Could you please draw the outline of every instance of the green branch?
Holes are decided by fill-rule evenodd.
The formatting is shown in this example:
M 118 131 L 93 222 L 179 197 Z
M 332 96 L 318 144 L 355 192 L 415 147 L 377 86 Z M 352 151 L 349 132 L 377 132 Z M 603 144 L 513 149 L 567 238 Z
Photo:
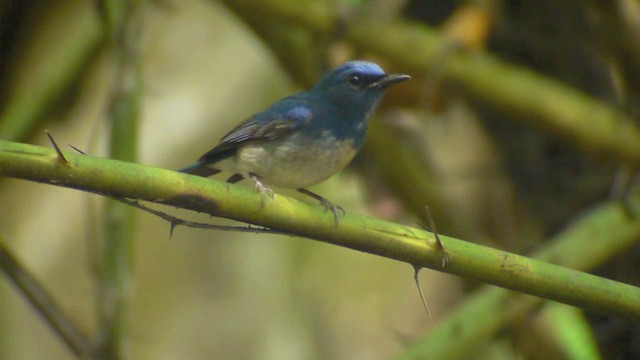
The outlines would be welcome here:
M 339 228 L 335 231 L 332 216 L 324 213 L 322 207 L 280 195 L 261 208 L 259 195 L 250 188 L 183 174 L 173 171 L 89 156 L 65 153 L 68 163 L 60 162 L 53 150 L 24 144 L 0 141 L 0 175 L 24 179 L 114 196 L 139 199 L 183 208 L 285 231 L 289 233 L 405 262 L 487 282 L 502 287 L 581 307 L 595 312 L 636 319 L 640 319 L 640 288 L 525 257 L 442 236 L 449 261 L 446 267 L 441 268 L 443 254 L 435 245 L 433 235 L 429 232 L 347 212 L 341 219 Z M 628 221 L 625 235 L 640 236 L 640 223 Z M 623 210 L 609 210 L 609 216 L 624 216 Z
M 513 319 L 521 318 L 541 303 L 541 299 L 514 293 L 501 288 L 487 287 L 476 292 L 456 307 L 455 311 L 449 315 L 404 354 L 400 359 L 421 359 L 426 357 L 438 359 L 465 359 L 472 355 L 475 350 Z M 640 223 L 629 217 L 618 203 L 613 202 L 602 205 L 583 215 L 570 227 L 550 239 L 549 244 L 533 255 L 537 259 L 553 262 L 571 268 L 584 271 L 595 268 L 614 256 L 637 243 L 640 236 Z M 640 298 L 628 298 L 640 307 Z M 456 337 L 455 346 L 451 346 L 449 341 L 452 337 Z

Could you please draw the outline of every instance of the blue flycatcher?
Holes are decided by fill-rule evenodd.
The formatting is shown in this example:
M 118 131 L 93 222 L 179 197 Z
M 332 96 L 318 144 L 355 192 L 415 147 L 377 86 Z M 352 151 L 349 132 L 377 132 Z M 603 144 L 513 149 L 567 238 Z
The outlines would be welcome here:
M 197 162 L 178 171 L 207 177 L 224 170 L 233 174 L 227 181 L 233 183 L 246 178 L 252 180 L 256 190 L 260 192 L 263 205 L 265 194 L 273 198 L 275 193 L 267 186 L 296 189 L 300 192 L 319 200 L 326 209 L 331 209 L 336 225 L 338 224 L 338 208 L 323 197 L 304 188 L 324 181 L 342 169 L 352 160 L 363 144 L 369 118 L 383 97 L 383 91 L 389 86 L 410 79 L 409 75 L 387 74 L 375 63 L 363 61 L 350 61 L 336 68 L 307 91 L 295 94 L 278 101 L 265 110 L 254 115 L 237 126 L 221 139 L 219 144 L 199 158 Z

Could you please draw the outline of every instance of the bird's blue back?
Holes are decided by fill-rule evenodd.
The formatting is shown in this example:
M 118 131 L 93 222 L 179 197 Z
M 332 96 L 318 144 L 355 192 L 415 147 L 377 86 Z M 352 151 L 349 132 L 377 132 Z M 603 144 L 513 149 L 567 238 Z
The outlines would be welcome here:
M 289 135 L 293 132 L 299 132 L 297 139 L 308 137 L 315 140 L 325 137 L 333 137 L 339 140 L 353 139 L 353 146 L 357 151 L 362 145 L 366 131 L 367 120 L 383 96 L 383 89 L 356 88 L 347 80 L 356 73 L 372 81 L 385 76 L 384 71 L 375 64 L 361 61 L 353 61 L 340 66 L 326 76 L 308 91 L 295 94 L 278 101 L 263 111 L 254 115 L 239 125 L 222 138 L 220 144 L 200 158 L 201 163 L 213 163 L 234 154 L 234 150 L 245 144 L 271 140 Z
M 363 61 L 352 61 L 339 66 L 312 87 L 309 91 L 299 93 L 280 100 L 265 110 L 244 121 L 222 138 L 219 144 L 200 158 L 197 162 L 179 171 L 206 177 L 225 170 L 234 174 L 226 181 L 236 182 L 244 178 L 252 180 L 255 188 L 261 195 L 261 202 L 264 206 L 265 195 L 273 196 L 273 192 L 268 186 L 295 189 L 317 200 L 333 214 L 336 226 L 338 222 L 338 208 L 323 197 L 304 188 L 326 180 L 344 168 L 355 156 L 363 143 L 368 120 L 382 98 L 384 88 L 409 79 L 409 75 L 387 74 L 376 64 Z
M 352 61 L 339 66 L 318 82 L 308 91 L 295 94 L 278 101 L 268 108 L 244 121 L 222 138 L 219 144 L 201 157 L 193 164 L 179 171 L 207 177 L 223 170 L 234 173 L 233 179 L 252 178 L 258 187 L 264 188 L 263 183 L 285 188 L 302 188 L 322 182 L 343 168 L 351 161 L 363 144 L 368 120 L 382 98 L 384 89 L 389 86 L 410 79 L 407 75 L 387 74 L 375 63 L 363 61 Z

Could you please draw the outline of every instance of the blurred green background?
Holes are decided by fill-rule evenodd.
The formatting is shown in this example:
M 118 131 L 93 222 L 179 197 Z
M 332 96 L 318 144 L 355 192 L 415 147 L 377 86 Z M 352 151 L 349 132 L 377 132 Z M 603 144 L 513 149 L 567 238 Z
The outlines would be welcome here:
M 309 86 L 329 68 L 356 57 L 378 61 L 387 71 L 412 74 L 411 85 L 389 91 L 372 125 L 366 147 L 349 168 L 314 189 L 345 209 L 411 225 L 424 221 L 423 205 L 430 205 L 441 233 L 523 254 L 532 252 L 586 209 L 619 191 L 614 178 L 630 179 L 631 170 L 620 167 L 620 161 L 578 147 L 511 110 L 508 103 L 490 103 L 460 84 L 447 81 L 442 69 L 457 52 L 469 57 L 485 50 L 503 61 L 570 86 L 632 116 L 637 115 L 637 71 L 640 58 L 640 3 L 631 0 L 511 1 L 258 1 L 152 0 L 133 2 L 122 34 L 108 26 L 109 1 L 0 1 L 0 138 L 50 146 L 42 130 L 48 129 L 60 145 L 71 144 L 88 153 L 109 157 L 111 103 L 118 88 L 138 79 L 137 162 L 174 170 L 190 163 L 215 144 L 235 124 L 281 98 Z M 434 326 L 480 285 L 426 269 L 419 277 L 435 321 L 428 319 L 414 283 L 411 265 L 294 237 L 204 231 L 178 227 L 170 239 L 169 224 L 145 213 L 135 212 L 131 252 L 133 258 L 127 310 L 125 359 L 386 359 L 395 357 Z M 92 338 L 96 338 L 99 260 L 104 229 L 104 199 L 77 191 L 4 178 L 0 180 L 0 239 L 50 291 L 62 308 Z M 468 358 L 591 358 L 622 359 L 640 356 L 640 329 L 635 323 L 577 312 L 586 329 L 575 336 L 588 342 L 575 346 L 549 329 L 573 309 L 532 313 L 511 323 Z M 0 359 L 72 359 L 73 355 L 8 282 L 0 280 Z M 389 21 L 409 21 L 434 29 L 449 42 L 425 73 L 417 73 L 367 44 L 354 44 L 345 33 L 361 20 L 380 23 L 379 32 L 369 34 L 373 44 Z M 640 283 L 638 246 L 599 269 L 598 274 L 630 283 Z M 307 9 L 309 18 L 296 19 L 282 11 L 290 2 L 293 9 Z M 165 209 L 185 218 L 222 223 L 231 222 Z M 116 56 L 121 35 L 128 50 L 123 67 Z M 330 11 L 339 21 L 327 22 L 324 10 Z M 387 157 L 401 152 L 406 158 Z

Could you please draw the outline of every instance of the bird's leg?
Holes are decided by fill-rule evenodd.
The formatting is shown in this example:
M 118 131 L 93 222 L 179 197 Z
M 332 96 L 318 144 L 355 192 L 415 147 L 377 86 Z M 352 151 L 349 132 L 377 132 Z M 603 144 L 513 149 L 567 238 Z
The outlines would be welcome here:
M 258 176 L 252 173 L 249 173 L 250 178 L 254 181 L 254 188 L 260 193 L 261 197 L 261 207 L 264 207 L 264 204 L 265 194 L 270 196 L 273 200 L 274 198 L 274 192 L 269 188 L 264 185 L 260 180 Z
M 338 216 L 338 211 L 340 211 L 344 216 L 345 212 L 342 207 L 333 205 L 330 201 L 323 197 L 315 193 L 303 188 L 300 188 L 296 190 L 301 193 L 309 196 L 319 201 L 320 201 L 321 205 L 325 207 L 325 212 L 330 209 L 334 217 L 335 227 L 337 227 L 339 223 Z

